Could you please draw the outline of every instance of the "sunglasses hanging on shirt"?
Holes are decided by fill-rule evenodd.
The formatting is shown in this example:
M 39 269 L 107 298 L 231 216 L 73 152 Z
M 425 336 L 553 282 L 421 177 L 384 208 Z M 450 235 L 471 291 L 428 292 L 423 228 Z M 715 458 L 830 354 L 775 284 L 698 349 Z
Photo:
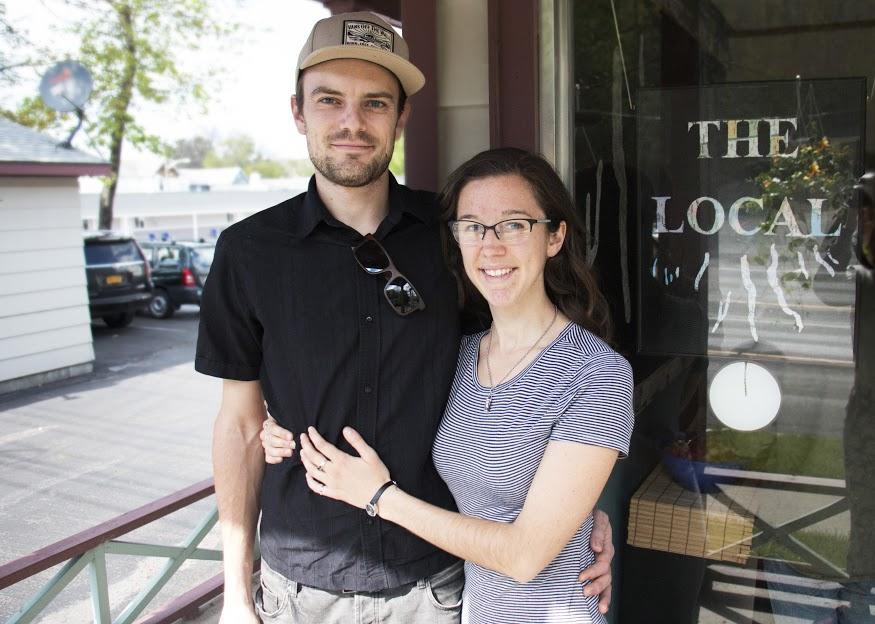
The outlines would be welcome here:
M 357 262 L 366 273 L 373 275 L 386 275 L 387 282 L 384 288 L 384 296 L 394 311 L 401 316 L 405 316 L 415 311 L 425 309 L 425 304 L 415 287 L 395 266 L 385 249 L 371 234 L 367 234 L 362 242 L 352 247 L 353 254 Z

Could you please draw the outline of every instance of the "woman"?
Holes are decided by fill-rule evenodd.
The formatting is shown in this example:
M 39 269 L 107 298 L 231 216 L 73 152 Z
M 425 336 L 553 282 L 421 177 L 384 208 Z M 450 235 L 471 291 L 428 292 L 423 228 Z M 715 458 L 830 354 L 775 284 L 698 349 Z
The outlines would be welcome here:
M 466 561 L 462 622 L 603 622 L 595 596 L 584 596 L 575 582 L 577 572 L 591 564 L 595 556 L 589 546 L 593 507 L 618 456 L 626 455 L 632 428 L 632 377 L 628 363 L 604 342 L 609 332 L 607 306 L 585 261 L 583 229 L 567 191 L 546 160 L 521 150 L 506 148 L 482 152 L 451 174 L 440 201 L 454 241 L 446 247 L 465 302 L 474 307 L 485 302 L 493 320 L 489 330 L 463 338 L 450 397 L 433 448 L 434 463 L 455 498 L 461 514 L 437 508 L 407 494 L 391 480 L 404 481 L 404 475 L 391 475 L 378 456 L 352 428 L 346 428 L 343 435 L 360 456 L 350 456 L 326 441 L 312 428 L 301 436 L 300 457 L 306 469 L 308 486 L 318 494 L 349 503 L 401 526 Z

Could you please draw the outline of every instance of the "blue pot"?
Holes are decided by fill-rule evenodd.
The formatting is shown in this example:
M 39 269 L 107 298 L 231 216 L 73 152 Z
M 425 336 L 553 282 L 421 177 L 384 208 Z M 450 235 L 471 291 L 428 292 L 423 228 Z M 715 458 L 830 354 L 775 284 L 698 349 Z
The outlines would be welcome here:
M 716 463 L 682 458 L 663 452 L 662 459 L 663 464 L 674 481 L 686 489 L 703 493 L 713 493 L 719 491 L 718 483 L 725 483 L 729 482 L 728 478 L 705 474 L 705 468 L 709 466 L 713 467 L 737 469 L 742 467 L 738 464 L 720 462 Z

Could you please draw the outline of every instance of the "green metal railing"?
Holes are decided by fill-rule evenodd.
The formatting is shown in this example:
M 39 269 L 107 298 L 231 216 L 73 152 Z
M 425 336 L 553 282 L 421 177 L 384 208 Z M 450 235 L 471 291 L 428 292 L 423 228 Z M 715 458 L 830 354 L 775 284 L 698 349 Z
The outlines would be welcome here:
M 17 612 L 8 620 L 6 624 L 26 624 L 35 620 L 60 592 L 84 570 L 88 573 L 94 624 L 133 624 L 186 560 L 222 561 L 222 550 L 199 548 L 200 544 L 217 522 L 218 512 L 214 503 L 181 545 L 166 545 L 122 540 L 117 538 L 214 494 L 213 480 L 208 479 L 46 547 L 0 567 L 0 590 L 60 564 L 64 564 L 43 587 Z M 115 619 L 111 617 L 106 559 L 107 555 L 166 558 L 166 562 L 147 584 L 127 605 Z M 138 624 L 161 624 L 195 613 L 199 606 L 221 593 L 223 585 L 221 573 L 174 600 L 159 611 L 142 620 Z
M 799 475 L 788 475 L 722 468 L 709 466 L 705 468 L 705 473 L 712 478 L 796 494 L 800 493 L 821 494 L 834 497 L 834 500 L 812 511 L 803 513 L 789 521 L 774 525 L 767 522 L 762 517 L 757 517 L 754 532 L 751 538 L 751 547 L 757 547 L 773 541 L 795 553 L 819 575 L 840 581 L 850 579 L 847 571 L 831 562 L 825 557 L 800 541 L 791 534 L 847 511 L 849 507 L 845 480 L 839 479 L 810 477 Z M 736 500 L 723 488 L 712 496 L 730 508 L 742 509 L 753 516 L 757 514 Z

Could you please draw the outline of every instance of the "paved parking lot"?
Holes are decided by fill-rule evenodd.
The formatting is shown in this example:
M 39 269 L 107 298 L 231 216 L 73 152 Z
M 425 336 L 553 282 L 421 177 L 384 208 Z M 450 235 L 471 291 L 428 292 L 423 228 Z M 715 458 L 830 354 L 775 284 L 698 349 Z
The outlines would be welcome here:
M 219 401 L 220 381 L 194 373 L 192 364 L 197 331 L 198 307 L 186 306 L 171 319 L 159 320 L 138 316 L 130 327 L 115 331 L 98 322 L 92 326 L 96 354 L 95 371 L 87 376 L 13 394 L 0 395 L 0 563 L 9 561 L 211 476 L 210 432 Z M 120 605 L 138 592 L 163 561 L 117 557 L 109 561 L 111 604 Z M 183 539 L 212 503 L 212 499 L 179 512 L 160 523 L 137 531 L 136 538 L 173 545 Z M 51 614 L 40 622 L 91 621 L 86 573 L 56 600 Z M 45 574 L 0 592 L 0 621 L 7 620 L 49 575 Z M 220 568 L 214 562 L 188 565 L 188 573 L 157 597 L 159 602 L 192 586 L 194 579 L 214 575 Z M 204 545 L 217 545 L 215 530 Z

